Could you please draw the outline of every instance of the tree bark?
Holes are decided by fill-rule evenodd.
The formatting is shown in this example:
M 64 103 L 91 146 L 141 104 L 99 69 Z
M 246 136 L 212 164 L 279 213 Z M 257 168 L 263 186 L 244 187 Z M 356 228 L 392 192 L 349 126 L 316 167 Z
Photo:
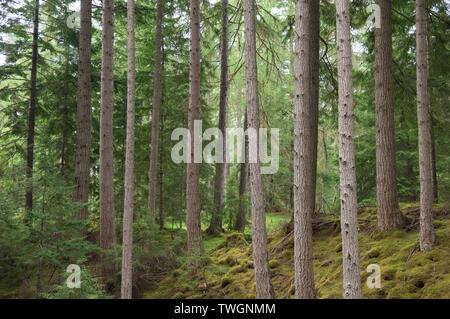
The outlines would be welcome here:
M 313 132 L 318 126 L 314 123 L 317 119 L 317 109 L 313 102 L 315 88 L 312 85 L 312 73 L 313 69 L 312 60 L 312 30 L 313 24 L 312 14 L 317 14 L 316 5 L 312 6 L 315 1 L 305 0 L 296 0 L 296 29 L 295 76 L 294 80 L 295 88 L 295 114 L 294 137 L 294 242 L 296 298 L 303 299 L 311 299 L 315 297 L 314 286 L 312 240 L 312 218 L 315 208 L 315 166 L 317 147 L 316 148 L 317 134 Z
M 377 3 L 380 7 L 381 11 L 381 28 L 375 28 L 375 91 L 376 113 L 376 161 L 377 205 L 377 220 L 378 230 L 383 231 L 388 231 L 403 224 L 403 217 L 398 204 L 395 152 L 394 96 L 392 68 L 392 25 L 391 18 L 392 12 L 390 0 L 378 0 Z
M 186 183 L 184 170 L 183 163 L 181 163 L 180 166 L 180 204 L 179 223 L 179 231 L 181 232 L 183 229 L 183 211 L 184 207 L 183 202 L 183 195 L 184 191 L 183 184 L 185 184 Z
M 163 170 L 164 156 L 164 137 L 163 133 L 164 129 L 164 115 L 165 114 L 161 113 L 161 137 L 160 156 L 159 177 L 159 187 L 160 191 L 159 198 L 159 225 L 160 223 L 159 229 L 162 230 L 164 229 L 164 189 L 163 178 L 164 174 Z
M 240 166 L 240 173 L 239 196 L 239 209 L 236 220 L 234 228 L 237 231 L 244 232 L 247 221 L 246 222 L 247 210 L 248 179 L 248 159 L 249 155 L 248 154 L 249 150 L 248 143 L 248 137 L 249 136 L 245 135 L 243 154 L 244 159 Z M 245 110 L 244 127 L 244 131 L 246 131 L 248 126 L 247 123 L 247 109 Z
M 33 187 L 32 183 L 34 159 L 34 148 L 35 126 L 35 116 L 37 101 L 37 91 L 36 87 L 37 77 L 38 49 L 39 27 L 39 9 L 40 7 L 39 0 L 35 0 L 33 24 L 32 60 L 30 80 L 30 96 L 29 107 L 28 122 L 27 145 L 27 156 L 26 175 L 27 181 L 25 199 L 26 197 L 25 209 L 26 211 L 24 221 L 26 225 L 31 225 L 31 212 L 33 209 Z
M 219 118 L 219 129 L 222 133 L 223 137 L 223 150 L 225 155 L 226 145 L 226 133 L 228 106 L 228 39 L 228 0 L 222 0 L 222 32 L 221 37 L 221 64 L 220 87 Z M 210 225 L 208 229 L 208 233 L 213 234 L 217 234 L 223 231 L 222 221 L 223 219 L 223 200 L 224 196 L 225 174 L 226 173 L 225 168 L 226 164 L 224 162 L 220 163 L 216 163 L 215 183 L 214 192 L 214 201 L 215 205 Z
M 156 192 L 156 177 L 158 154 L 159 128 L 161 97 L 161 91 L 162 47 L 162 31 L 163 9 L 163 5 L 162 0 L 157 0 L 157 14 L 155 48 L 155 58 L 154 81 L 153 106 L 152 117 L 152 136 L 150 150 L 149 186 L 148 201 L 148 205 L 150 213 L 150 224 L 153 226 L 155 222 Z
M 350 27 L 350 9 L 349 0 L 336 0 L 337 42 L 337 56 L 339 89 L 338 90 L 339 100 L 338 104 L 339 114 L 338 128 L 340 189 L 341 211 L 341 224 L 342 244 L 343 266 L 343 294 L 345 299 L 353 299 L 362 298 L 360 272 L 360 263 L 358 237 L 357 204 L 355 162 L 354 139 L 354 107 L 353 92 L 352 69 L 352 57 Z
M 432 211 L 433 199 L 432 155 L 432 147 L 431 130 L 427 80 L 428 74 L 427 56 L 428 51 L 426 35 L 427 36 L 426 25 L 427 27 L 425 0 L 416 0 L 416 61 L 417 83 L 417 102 L 419 150 L 420 191 L 420 248 L 422 252 L 427 252 L 433 249 L 435 240 L 435 236 Z
M 76 144 L 75 167 L 75 186 L 72 196 L 73 202 L 77 202 L 87 204 L 89 199 L 90 160 L 91 146 L 91 22 L 92 0 L 82 0 L 80 11 L 80 31 L 79 50 L 78 73 L 77 106 L 77 123 Z M 78 218 L 82 220 L 86 220 L 88 215 L 88 207 L 83 207 L 78 214 Z
M 134 27 L 135 13 L 135 0 L 127 0 L 128 35 L 128 64 L 127 81 L 128 85 L 127 104 L 127 124 L 126 147 L 125 180 L 124 212 L 123 221 L 123 239 L 122 246 L 123 250 L 122 257 L 122 272 L 121 299 L 132 299 L 132 258 L 133 236 L 133 220 L 134 198 L 134 171 L 135 131 L 135 31 Z
M 201 255 L 204 251 L 202 240 L 202 233 L 200 215 L 199 173 L 199 164 L 194 162 L 194 121 L 200 120 L 200 0 L 190 0 L 190 74 L 189 105 L 189 116 L 188 123 L 191 140 L 191 146 L 190 163 L 187 164 L 187 188 L 186 192 L 187 210 L 186 217 L 187 221 L 187 238 L 188 254 L 191 256 Z
M 260 299 L 274 298 L 274 292 L 270 280 L 270 275 L 268 261 L 266 224 L 265 219 L 263 191 L 263 184 L 261 172 L 261 163 L 258 155 L 256 163 L 250 163 L 251 198 L 252 206 L 252 221 L 253 249 L 254 267 L 256 290 L 256 297 Z M 254 129 L 257 133 L 259 130 L 259 114 L 256 46 L 255 11 L 255 0 L 244 0 L 243 5 L 245 32 L 245 60 L 246 82 L 247 107 L 248 125 L 249 129 Z
M 113 75 L 114 62 L 113 58 L 114 50 L 113 46 L 114 40 L 114 0 L 103 0 L 103 7 L 102 54 L 101 89 L 101 96 L 100 133 L 100 247 L 103 249 L 112 249 L 112 244 L 116 242 L 114 209 L 113 158 L 113 105 L 114 73 Z

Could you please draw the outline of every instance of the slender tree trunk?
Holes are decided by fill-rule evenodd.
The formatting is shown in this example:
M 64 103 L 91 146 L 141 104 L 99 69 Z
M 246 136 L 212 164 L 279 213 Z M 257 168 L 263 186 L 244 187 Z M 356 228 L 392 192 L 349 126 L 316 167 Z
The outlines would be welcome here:
M 436 159 L 435 144 L 433 130 L 431 131 L 431 135 L 432 159 L 432 167 L 433 187 L 433 202 L 437 204 L 438 202 L 438 183 L 437 178 L 436 163 Z M 430 116 L 431 118 L 431 113 Z
M 270 275 L 268 261 L 266 224 L 264 211 L 263 184 L 261 172 L 261 163 L 258 155 L 256 163 L 250 163 L 251 198 L 252 206 L 252 217 L 253 251 L 256 291 L 256 297 L 260 299 L 274 298 L 274 292 L 270 280 Z M 259 114 L 258 91 L 257 65 L 256 52 L 255 5 L 255 0 L 244 0 L 243 3 L 245 34 L 245 59 L 246 81 L 248 128 L 256 131 L 259 139 Z
M 163 136 L 164 128 L 164 115 L 165 114 L 161 113 L 161 139 L 160 154 L 160 158 L 159 185 L 160 192 L 159 197 L 159 218 L 160 230 L 164 230 L 164 193 L 163 176 L 164 150 L 164 134 Z
M 336 0 L 337 42 L 337 56 L 339 87 L 338 91 L 339 99 L 339 119 L 338 123 L 339 129 L 338 137 L 339 149 L 340 200 L 341 202 L 341 224 L 342 244 L 343 266 L 343 294 L 345 299 L 355 299 L 362 298 L 361 287 L 358 236 L 357 205 L 354 140 L 354 107 L 353 92 L 352 69 L 352 56 L 350 30 L 350 9 L 349 0 Z
M 26 176 L 27 180 L 26 193 L 26 201 L 25 205 L 26 211 L 24 222 L 28 225 L 31 225 L 31 215 L 30 213 L 33 209 L 33 190 L 32 179 L 33 175 L 34 153 L 35 120 L 35 116 L 37 101 L 37 91 L 36 87 L 37 77 L 38 49 L 39 27 L 39 9 L 40 7 L 39 0 L 35 0 L 34 12 L 33 31 L 32 58 L 30 81 L 30 98 L 29 105 L 28 124 L 27 147 L 27 155 Z
M 180 179 L 180 204 L 179 223 L 179 228 L 180 232 L 182 231 L 183 227 L 183 210 L 184 206 L 183 203 L 184 203 L 183 199 L 183 195 L 184 191 L 183 184 L 185 184 L 186 183 L 184 170 L 183 163 L 181 163 L 180 166 L 180 172 L 181 170 Z
M 239 196 L 239 209 L 236 220 L 234 228 L 237 231 L 244 232 L 246 223 L 247 209 L 248 203 L 247 205 L 248 183 L 248 159 L 249 155 L 248 154 L 249 150 L 248 143 L 248 136 L 246 135 L 245 137 L 243 153 L 244 161 L 240 165 L 240 173 Z M 245 110 L 244 127 L 244 131 L 248 130 L 247 129 L 247 110 Z
M 155 48 L 155 58 L 154 81 L 153 106 L 152 117 L 152 134 L 150 156 L 149 181 L 148 206 L 150 213 L 150 224 L 153 226 L 155 222 L 156 192 L 156 177 L 158 154 L 159 128 L 159 124 L 160 114 L 159 116 L 161 101 L 161 86 L 162 52 L 162 31 L 163 9 L 163 4 L 162 0 L 157 0 L 157 14 Z
M 314 123 L 317 119 L 317 109 L 313 102 L 313 93 L 315 89 L 312 85 L 312 73 L 313 69 L 312 60 L 312 14 L 317 14 L 316 5 L 313 9 L 313 1 L 307 0 L 296 0 L 296 36 L 295 69 L 295 110 L 294 143 L 294 241 L 296 297 L 300 299 L 311 299 L 315 297 L 314 286 L 312 240 L 312 218 L 315 208 L 315 166 L 317 147 L 317 135 L 314 131 L 318 125 Z
M 427 36 L 426 25 L 427 25 L 425 0 L 416 0 L 416 45 L 417 101 L 418 126 L 419 136 L 419 159 L 420 181 L 420 247 L 422 252 L 427 252 L 433 249 L 435 238 L 432 209 L 433 201 L 433 187 L 432 164 L 432 143 L 427 80 L 428 74 L 427 58 L 428 50 L 426 36 Z
M 122 246 L 123 250 L 122 257 L 122 274 L 121 299 L 132 299 L 132 258 L 133 236 L 133 220 L 134 198 L 134 170 L 135 130 L 135 31 L 134 27 L 135 13 L 135 0 L 127 0 L 128 34 L 128 63 L 127 82 L 128 86 L 127 103 L 127 125 L 126 148 L 125 179 L 124 215 L 123 218 L 123 239 Z
M 187 174 L 186 207 L 187 237 L 188 255 L 195 256 L 203 253 L 202 233 L 200 215 L 199 173 L 199 164 L 194 162 L 194 142 L 195 138 L 194 133 L 194 122 L 200 119 L 200 0 L 190 0 L 190 73 L 189 116 L 188 123 L 191 140 L 191 146 L 190 163 L 187 164 Z
M 228 99 L 228 18 L 228 0 L 222 0 L 222 22 L 221 55 L 220 95 L 219 110 L 219 129 L 223 134 L 223 150 L 225 155 L 226 145 L 226 134 Z M 216 234 L 223 231 L 222 221 L 223 217 L 223 200 L 224 196 L 225 174 L 226 173 L 225 168 L 226 164 L 224 162 L 220 163 L 216 163 L 214 198 L 215 208 L 208 231 L 211 234 Z
M 377 3 L 380 7 L 381 11 L 381 28 L 375 28 L 375 91 L 376 113 L 376 158 L 377 192 L 377 222 L 379 231 L 387 231 L 402 225 L 403 217 L 398 204 L 396 172 L 395 155 L 395 141 L 394 132 L 395 128 L 394 119 L 394 99 L 392 65 L 392 41 L 391 0 L 378 0 Z
M 311 196 L 313 199 L 315 204 L 316 194 L 317 172 L 318 142 L 318 134 L 319 102 L 320 83 L 319 79 L 320 59 L 320 1 L 315 1 L 311 0 L 311 16 L 310 20 L 311 26 L 311 81 L 311 97 L 312 119 L 312 148 L 313 164 L 312 183 L 313 187 L 312 190 L 313 194 Z M 314 208 L 313 212 L 314 214 L 315 206 Z
M 68 123 L 69 104 L 70 99 L 67 99 L 71 93 L 69 87 L 69 83 L 68 79 L 70 75 L 70 47 L 67 43 L 66 50 L 66 58 L 65 73 L 66 81 L 64 87 L 64 94 L 66 97 L 66 101 L 61 101 L 64 106 L 62 110 L 63 113 L 62 118 L 62 135 L 61 156 L 61 160 L 60 171 L 61 177 L 64 177 L 66 160 L 65 152 L 66 152 L 67 137 Z
M 102 53 L 101 92 L 100 136 L 100 247 L 103 249 L 111 249 L 116 240 L 114 211 L 113 156 L 113 102 L 114 76 L 113 72 L 114 62 L 113 58 L 114 50 L 113 46 L 114 40 L 114 0 L 103 0 L 103 7 Z
M 80 31 L 79 50 L 78 73 L 77 106 L 77 124 L 76 143 L 75 166 L 75 186 L 72 196 L 73 202 L 88 203 L 89 197 L 90 156 L 91 148 L 91 53 L 91 22 L 92 0 L 82 0 L 80 12 Z M 78 214 L 78 218 L 86 221 L 88 214 L 88 208 L 84 207 Z

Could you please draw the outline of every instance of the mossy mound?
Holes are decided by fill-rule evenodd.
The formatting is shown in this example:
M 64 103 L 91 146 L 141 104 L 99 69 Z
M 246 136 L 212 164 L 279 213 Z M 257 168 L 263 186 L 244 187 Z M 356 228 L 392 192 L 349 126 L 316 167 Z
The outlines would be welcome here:
M 438 206 L 435 213 L 436 245 L 433 251 L 426 253 L 421 253 L 418 247 L 418 230 L 415 226 L 383 233 L 376 232 L 376 207 L 361 207 L 358 216 L 360 232 L 359 236 L 361 273 L 364 298 L 450 298 L 450 208 Z M 144 298 L 254 298 L 255 287 L 251 246 L 241 234 L 231 234 L 215 249 L 210 252 L 211 262 L 203 267 L 184 267 L 177 270 L 163 280 L 155 289 L 144 294 Z M 316 228 L 313 238 L 314 273 L 317 298 L 342 298 L 342 249 L 338 215 L 327 215 L 315 218 Z M 294 298 L 295 291 L 293 273 L 293 242 L 292 233 L 286 234 L 283 227 L 269 235 L 269 264 L 276 298 Z M 379 264 L 381 272 L 381 288 L 368 288 L 366 281 L 371 274 L 365 270 L 371 264 Z M 408 219 L 409 227 L 417 222 L 417 205 L 409 205 L 401 209 Z

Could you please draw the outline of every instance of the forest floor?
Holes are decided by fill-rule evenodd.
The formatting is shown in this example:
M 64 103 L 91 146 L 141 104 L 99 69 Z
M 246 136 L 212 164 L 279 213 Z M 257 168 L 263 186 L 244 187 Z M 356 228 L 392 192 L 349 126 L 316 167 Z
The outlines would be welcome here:
M 400 207 L 408 219 L 408 223 L 405 229 L 381 233 L 376 232 L 376 207 L 359 207 L 358 218 L 360 231 L 359 240 L 361 260 L 361 276 L 364 298 L 450 298 L 450 207 L 442 205 L 434 205 L 436 237 L 436 245 L 434 250 L 428 253 L 421 253 L 418 245 L 419 209 L 418 204 L 405 204 Z M 205 249 L 209 256 L 201 261 L 202 267 L 190 267 L 185 265 L 171 272 L 155 286 L 143 293 L 143 298 L 255 298 L 252 252 L 250 229 L 245 234 L 231 233 L 225 234 L 220 237 L 205 238 Z M 338 214 L 320 214 L 313 219 L 313 244 L 315 287 L 318 298 L 342 298 L 342 250 L 339 218 Z M 294 298 L 293 255 L 293 235 L 288 223 L 290 216 L 285 214 L 268 214 L 267 221 L 269 231 L 268 246 L 272 282 L 277 298 Z M 379 264 L 381 272 L 381 288 L 368 288 L 366 281 L 370 273 L 366 269 L 369 264 Z

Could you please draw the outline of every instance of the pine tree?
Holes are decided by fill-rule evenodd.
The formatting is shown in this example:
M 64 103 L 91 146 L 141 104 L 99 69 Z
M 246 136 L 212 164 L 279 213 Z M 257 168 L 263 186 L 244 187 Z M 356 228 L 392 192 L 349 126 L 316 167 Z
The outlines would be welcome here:
M 187 243 L 189 255 L 194 256 L 202 254 L 204 250 L 202 240 L 202 233 L 200 215 L 199 171 L 199 164 L 194 162 L 194 122 L 200 119 L 200 0 L 190 0 L 190 62 L 189 115 L 188 123 L 191 140 L 191 146 L 190 163 L 187 164 L 187 172 L 186 207 L 187 211 L 186 215 L 187 231 Z
M 358 236 L 356 183 L 355 164 L 354 135 L 354 108 L 353 91 L 352 68 L 352 56 L 350 30 L 350 7 L 349 0 L 336 0 L 336 34 L 337 48 L 339 111 L 338 130 L 339 158 L 340 191 L 341 211 L 341 223 L 342 245 L 343 267 L 343 292 L 344 298 L 349 299 L 362 298 L 361 290 L 360 267 Z
M 101 87 L 100 120 L 100 247 L 103 249 L 112 249 L 112 244 L 116 242 L 114 207 L 114 188 L 113 179 L 114 175 L 113 164 L 113 117 L 114 61 L 113 57 L 114 53 L 114 0 L 103 0 L 103 7 L 102 53 Z
M 382 231 L 387 231 L 403 224 L 403 216 L 398 206 L 396 167 L 395 160 L 394 113 L 394 99 L 392 65 L 392 43 L 391 0 L 378 0 L 377 3 L 380 6 L 381 28 L 375 28 L 375 92 L 376 114 L 376 145 L 377 197 L 377 219 L 378 229 Z
M 268 262 L 267 237 L 264 207 L 263 188 L 263 184 L 261 172 L 261 164 L 258 156 L 255 156 L 258 158 L 256 163 L 250 163 L 251 200 L 252 206 L 252 222 L 254 271 L 255 275 L 256 293 L 257 298 L 261 299 L 274 298 L 274 293 L 270 279 L 270 275 Z M 254 132 L 259 132 L 259 114 L 258 91 L 256 48 L 255 9 L 256 4 L 254 0 L 244 0 L 243 3 L 245 34 L 245 59 L 247 110 L 248 122 L 248 128 L 256 131 Z
M 73 191 L 73 202 L 87 203 L 89 199 L 90 160 L 91 144 L 91 22 L 92 0 L 82 0 L 80 11 L 80 31 L 78 73 L 77 108 L 77 125 L 75 171 L 75 183 L 76 187 Z M 87 220 L 88 212 L 87 206 L 79 212 L 79 218 L 83 220 Z
M 294 240 L 295 276 L 296 298 L 309 299 L 315 298 L 312 253 L 312 217 L 315 207 L 315 163 L 316 157 L 313 152 L 317 150 L 315 142 L 313 130 L 318 127 L 313 123 L 317 118 L 317 109 L 313 106 L 312 68 L 311 49 L 312 51 L 311 27 L 312 1 L 306 0 L 297 0 L 295 8 L 295 26 L 296 30 L 295 43 L 295 97 L 294 101 L 295 109 L 294 140 Z
M 39 11 L 40 5 L 39 0 L 35 0 L 34 5 L 33 32 L 32 55 L 32 62 L 30 78 L 30 98 L 29 103 L 28 126 L 27 147 L 26 156 L 27 160 L 26 167 L 26 172 L 27 182 L 25 198 L 26 198 L 26 215 L 24 220 L 26 224 L 31 224 L 31 218 L 30 213 L 33 209 L 33 192 L 32 179 L 33 175 L 34 153 L 35 131 L 35 115 L 37 103 L 37 75 L 38 53 L 39 25 Z
M 156 28 L 155 51 L 154 87 L 153 100 L 152 123 L 152 135 L 150 155 L 149 182 L 148 205 L 150 212 L 150 222 L 152 226 L 155 222 L 156 192 L 156 178 L 158 155 L 159 129 L 161 98 L 161 75 L 162 53 L 162 31 L 163 9 L 163 5 L 162 0 L 157 0 L 157 19 Z
M 228 12 L 228 0 L 222 0 L 222 20 L 221 43 L 221 64 L 220 87 L 219 118 L 219 129 L 222 133 L 223 137 L 223 150 L 226 150 L 226 133 L 228 101 Z M 214 192 L 214 201 L 215 205 L 208 233 L 215 234 L 222 231 L 223 207 L 224 188 L 225 182 L 225 168 L 226 164 L 224 162 L 220 163 L 216 163 L 216 168 Z
M 127 96 L 127 126 L 126 149 L 125 184 L 124 211 L 123 220 L 123 238 L 122 245 L 123 249 L 122 256 L 122 272 L 121 299 L 132 299 L 132 258 L 133 236 L 133 220 L 134 198 L 134 177 L 135 125 L 135 31 L 134 27 L 135 13 L 135 4 L 134 0 L 127 0 L 127 7 L 128 29 L 128 49 Z
M 416 0 L 416 61 L 417 83 L 417 111 L 419 135 L 419 160 L 420 182 L 420 248 L 422 252 L 427 252 L 433 249 L 435 238 L 432 210 L 433 200 L 432 153 L 431 127 L 430 120 L 428 92 L 428 68 L 427 57 L 428 53 L 427 40 L 427 32 L 426 11 L 425 0 Z

